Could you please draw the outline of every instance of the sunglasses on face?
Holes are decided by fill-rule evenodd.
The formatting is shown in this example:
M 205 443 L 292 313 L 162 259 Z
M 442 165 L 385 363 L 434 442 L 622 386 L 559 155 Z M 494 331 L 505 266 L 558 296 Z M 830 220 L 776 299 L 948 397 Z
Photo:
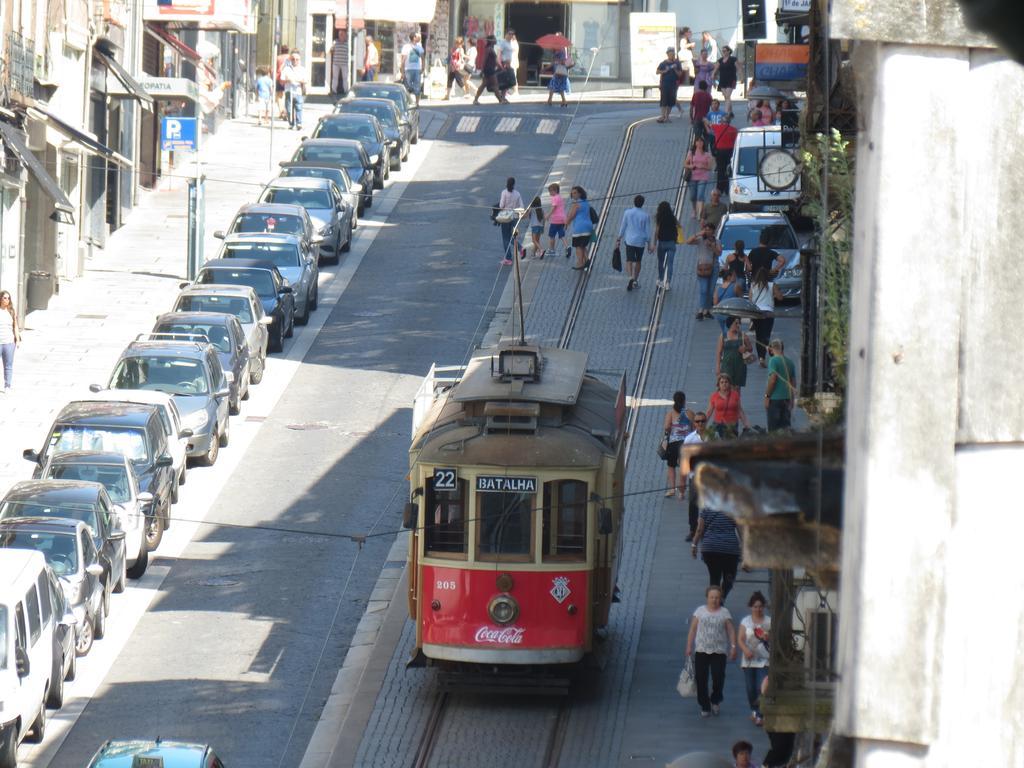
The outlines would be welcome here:
M 706 420 L 702 419 L 699 419 L 695 420 L 696 425 L 697 424 L 705 424 L 706 422 Z

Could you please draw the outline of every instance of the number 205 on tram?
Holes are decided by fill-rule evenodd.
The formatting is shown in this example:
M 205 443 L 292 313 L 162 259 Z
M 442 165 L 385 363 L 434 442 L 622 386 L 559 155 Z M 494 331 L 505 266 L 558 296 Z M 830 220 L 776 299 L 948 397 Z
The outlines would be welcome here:
M 614 595 L 623 509 L 623 453 L 625 398 L 623 373 L 601 376 L 586 369 L 587 355 L 573 350 L 520 346 L 501 346 L 493 353 L 474 357 L 464 369 L 432 369 L 416 398 L 410 461 L 411 499 L 405 510 L 405 525 L 412 529 L 409 559 L 409 611 L 417 629 L 413 662 L 501 665 L 552 665 L 579 662 L 592 648 L 595 629 L 606 626 Z

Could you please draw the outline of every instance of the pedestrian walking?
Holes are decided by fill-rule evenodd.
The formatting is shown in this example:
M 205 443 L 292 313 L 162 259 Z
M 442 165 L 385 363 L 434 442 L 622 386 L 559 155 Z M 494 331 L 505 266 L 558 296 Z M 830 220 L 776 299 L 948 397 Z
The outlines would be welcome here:
M 265 67 L 258 67 L 256 71 L 257 76 L 256 85 L 257 95 L 259 104 L 258 111 L 258 126 L 263 125 L 265 121 L 269 125 L 271 118 L 271 112 L 274 93 L 274 82 L 270 75 L 269 70 Z
M 738 73 L 738 62 L 732 55 L 732 49 L 728 46 L 722 46 L 722 57 L 715 62 L 712 78 L 717 81 L 725 103 L 725 112 L 732 115 L 732 94 L 737 85 Z
M 719 273 L 720 281 L 714 290 L 713 301 L 713 305 L 716 306 L 722 301 L 739 296 L 734 272 L 726 266 Z M 724 337 L 728 330 L 727 325 L 728 316 L 723 316 L 719 315 L 717 319 L 721 329 L 721 333 Z
M 713 230 L 705 224 L 698 233 L 686 240 L 686 244 L 696 246 L 696 275 L 698 283 L 698 311 L 696 315 L 697 320 L 711 317 L 712 287 L 714 268 L 722 249 L 714 234 Z
M 779 274 L 785 266 L 785 258 L 769 246 L 769 241 L 771 236 L 770 227 L 763 227 L 760 232 L 758 245 L 749 252 L 747 259 L 749 273 L 753 275 L 763 268 L 769 271 L 769 276 L 773 277 Z
M 678 55 L 683 71 L 680 81 L 680 85 L 689 85 L 693 80 L 695 75 L 694 62 L 694 53 L 696 45 L 692 40 L 692 30 L 688 27 L 683 27 L 681 31 L 678 49 Z
M 401 48 L 400 63 L 400 74 L 410 92 L 414 95 L 416 105 L 419 105 L 422 88 L 422 77 L 424 50 L 419 32 L 413 32 L 409 37 L 409 41 Z
M 347 92 L 348 48 L 347 30 L 338 28 L 336 38 L 332 45 L 331 54 L 331 91 L 336 97 L 343 98 Z
M 590 265 L 590 260 L 587 256 L 587 251 L 593 235 L 596 215 L 587 198 L 587 194 L 583 188 L 577 185 L 571 188 L 570 195 L 572 202 L 566 218 L 566 224 L 572 234 L 572 245 L 576 253 L 576 263 L 573 270 L 585 270 Z
M 4 380 L 3 394 L 9 393 L 13 383 L 13 365 L 16 348 L 21 343 L 21 336 L 18 319 L 11 294 L 5 290 L 0 290 L 0 356 L 2 360 Z
M 726 114 L 721 108 L 721 102 L 717 99 L 712 99 L 710 103 L 710 108 L 704 119 L 705 127 L 706 131 L 710 134 L 712 126 L 720 124 L 724 121 Z
M 725 331 L 719 336 L 716 352 L 716 365 L 715 372 L 716 378 L 721 372 L 728 375 L 734 389 L 740 390 L 746 385 L 747 371 L 747 359 L 752 360 L 753 346 L 748 336 L 742 332 L 740 317 L 727 317 Z
M 502 265 L 511 265 L 516 246 L 514 235 L 518 221 L 520 211 L 525 207 L 521 195 L 515 188 L 516 179 L 510 176 L 506 181 L 505 187 L 500 194 L 498 206 L 500 210 L 498 216 L 501 233 L 503 258 Z
M 722 603 L 726 600 L 734 584 L 740 561 L 741 545 L 738 529 L 733 519 L 723 512 L 706 508 L 700 510 L 696 532 L 691 547 L 691 555 L 696 559 L 698 551 L 708 571 L 710 584 L 722 587 Z
M 678 493 L 681 498 L 685 488 L 685 481 L 680 472 L 680 452 L 686 438 L 694 429 L 694 413 L 686 408 L 686 394 L 681 391 L 676 391 L 673 395 L 673 406 L 664 414 L 663 429 L 665 444 L 665 459 L 667 466 L 667 485 L 666 498 L 672 498 Z
M 698 81 L 696 89 L 692 96 L 689 109 L 689 113 L 691 124 L 691 128 L 694 137 L 704 137 L 706 134 L 706 129 L 704 121 L 710 110 L 712 105 L 712 101 L 708 84 L 703 81 Z
M 734 759 L 735 768 L 758 768 L 752 761 L 753 745 L 746 741 L 741 740 L 734 744 L 731 751 Z
M 713 86 L 713 82 L 714 60 L 709 59 L 707 52 L 702 50 L 695 65 L 696 74 L 695 81 L 695 87 L 699 87 L 700 83 L 704 82 L 709 92 L 710 92 Z
M 482 74 L 482 81 L 475 95 L 473 103 L 478 105 L 480 97 L 485 89 L 490 90 L 501 104 L 506 102 L 497 83 L 498 56 L 495 50 L 495 39 L 492 35 L 486 38 L 486 46 L 483 63 L 481 68 Z
M 771 620 L 766 611 L 766 597 L 759 591 L 755 591 L 747 602 L 751 613 L 742 619 L 737 637 L 749 706 L 751 710 L 751 720 L 758 726 L 763 726 L 763 715 L 760 707 L 761 687 L 768 674 L 770 651 L 770 638 Z
M 730 270 L 734 272 L 737 283 L 740 288 L 740 296 L 746 292 L 746 278 L 747 256 L 745 252 L 745 245 L 743 240 L 737 240 L 734 244 L 734 250 L 726 256 L 726 265 Z
M 770 341 L 769 346 L 768 381 L 766 387 L 765 403 L 767 414 L 767 427 L 769 431 L 789 428 L 791 424 L 791 416 L 795 401 L 796 388 L 795 390 L 796 371 L 794 362 L 784 355 L 784 345 L 782 340 L 776 337 Z
M 469 96 L 472 85 L 469 75 L 466 71 L 467 67 L 467 58 L 462 37 L 458 35 L 455 39 L 453 47 L 449 55 L 447 85 L 444 100 L 449 100 L 453 83 L 457 82 L 463 93 L 464 98 Z
M 510 71 L 514 78 L 512 87 L 503 89 L 503 93 L 511 89 L 514 94 L 518 95 L 519 44 L 514 28 L 506 31 L 502 40 L 498 42 L 496 47 L 499 57 L 499 65 L 501 69 Z
M 682 75 L 682 68 L 676 56 L 675 49 L 670 47 L 666 51 L 666 58 L 658 66 L 656 72 L 659 76 L 660 103 L 661 115 L 656 122 L 663 123 L 671 122 L 669 115 L 672 109 L 677 103 L 677 92 Z
M 711 187 L 710 202 L 705 204 L 703 216 L 702 224 L 710 227 L 712 231 L 716 231 L 725 215 L 728 211 L 728 207 L 721 201 L 721 194 L 717 188 Z
M 288 46 L 282 45 L 276 58 L 274 75 L 275 77 L 275 92 L 279 119 L 287 119 L 286 90 L 286 83 L 284 77 L 284 69 L 290 65 L 290 54 Z
M 658 286 L 669 292 L 673 274 L 674 260 L 677 246 L 682 234 L 682 226 L 674 214 L 669 201 L 661 201 L 658 205 L 655 216 L 655 235 L 658 266 Z
M 301 130 L 303 126 L 303 111 L 305 94 L 309 81 L 308 72 L 301 62 L 301 54 L 296 50 L 291 53 L 289 64 L 284 71 L 286 83 L 286 108 L 289 125 L 292 129 Z
M 731 112 L 725 114 L 721 122 L 710 126 L 710 130 L 714 144 L 713 154 L 716 164 L 716 188 L 721 192 L 726 192 L 728 185 L 728 175 L 738 131 L 732 124 L 733 116 Z
M 725 373 L 719 373 L 716 379 L 717 385 L 716 391 L 711 394 L 706 412 L 710 432 L 721 437 L 735 437 L 738 433 L 739 424 L 742 423 L 745 429 L 749 429 L 749 422 L 741 403 L 740 392 L 732 386 L 731 378 Z
M 691 176 L 688 185 L 688 197 L 693 209 L 694 216 L 699 222 L 703 217 L 703 208 L 709 185 L 713 159 L 712 155 L 707 151 L 705 141 L 702 136 L 696 136 L 690 150 L 687 154 L 683 166 L 690 171 Z
M 553 73 L 548 85 L 548 92 L 547 105 L 551 107 L 554 94 L 558 93 L 561 99 L 561 107 L 567 107 L 566 94 L 569 90 L 568 68 L 566 54 L 564 50 L 559 50 L 554 54 L 553 69 Z
M 755 336 L 757 357 L 761 367 L 766 367 L 766 360 L 768 356 L 768 346 L 774 324 L 774 302 L 783 298 L 781 292 L 775 283 L 771 281 L 767 270 L 762 267 L 752 277 L 750 292 L 750 301 L 755 304 L 762 314 L 760 318 L 752 319 L 752 325 Z
M 549 245 L 549 250 L 554 253 L 556 238 L 560 243 L 565 252 L 565 257 L 570 258 L 571 250 L 566 237 L 566 217 L 565 200 L 560 194 L 560 185 L 556 183 L 551 183 L 548 188 L 549 197 L 551 208 L 547 216 Z
M 646 199 L 641 195 L 635 195 L 633 207 L 623 213 L 617 238 L 615 242 L 615 247 L 619 247 L 624 241 L 626 249 L 626 268 L 628 279 L 627 292 L 640 287 L 639 279 L 645 247 L 648 252 L 653 252 L 654 246 L 651 217 L 642 209 Z
M 541 240 L 544 230 L 544 213 L 541 198 L 538 196 L 533 199 L 530 206 L 529 216 L 531 239 L 534 253 L 537 259 L 543 259 L 545 255 L 545 251 L 542 247 Z
M 380 54 L 375 41 L 371 34 L 365 35 L 365 49 L 363 73 L 362 81 L 371 82 L 375 80 L 377 72 L 379 66 Z
M 735 659 L 736 653 L 735 630 L 730 612 L 722 604 L 723 595 L 720 587 L 711 584 L 706 591 L 706 603 L 695 610 L 691 619 L 686 646 L 686 657 L 693 656 L 698 702 L 702 719 L 719 713 L 723 695 L 727 659 Z M 710 673 L 711 689 L 709 694 L 708 678 Z

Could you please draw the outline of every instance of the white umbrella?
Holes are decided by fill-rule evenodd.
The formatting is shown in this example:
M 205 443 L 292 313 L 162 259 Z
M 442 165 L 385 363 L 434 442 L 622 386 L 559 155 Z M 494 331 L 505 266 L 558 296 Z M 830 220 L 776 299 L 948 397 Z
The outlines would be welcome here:
M 202 58 L 206 59 L 219 57 L 221 53 L 220 48 L 215 44 L 205 39 L 198 42 L 196 46 L 196 50 Z

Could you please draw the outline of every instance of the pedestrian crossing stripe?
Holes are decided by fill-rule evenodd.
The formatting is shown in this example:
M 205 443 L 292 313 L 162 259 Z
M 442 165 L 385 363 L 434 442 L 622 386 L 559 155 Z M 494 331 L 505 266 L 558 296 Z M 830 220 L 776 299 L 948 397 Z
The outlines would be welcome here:
M 463 116 L 460 119 L 455 129 L 457 133 L 470 133 L 475 132 L 479 125 L 481 120 L 480 116 Z
M 559 120 L 547 119 L 543 119 L 539 121 L 536 130 L 536 134 L 553 134 L 558 130 L 560 122 Z
M 454 128 L 454 133 L 463 134 L 486 133 L 490 132 L 498 134 L 531 134 L 549 136 L 557 135 L 566 123 L 565 119 L 507 117 L 495 118 L 476 115 L 467 115 L 459 118 Z
M 515 133 L 522 121 L 521 118 L 505 117 L 499 121 L 495 129 L 495 133 Z

